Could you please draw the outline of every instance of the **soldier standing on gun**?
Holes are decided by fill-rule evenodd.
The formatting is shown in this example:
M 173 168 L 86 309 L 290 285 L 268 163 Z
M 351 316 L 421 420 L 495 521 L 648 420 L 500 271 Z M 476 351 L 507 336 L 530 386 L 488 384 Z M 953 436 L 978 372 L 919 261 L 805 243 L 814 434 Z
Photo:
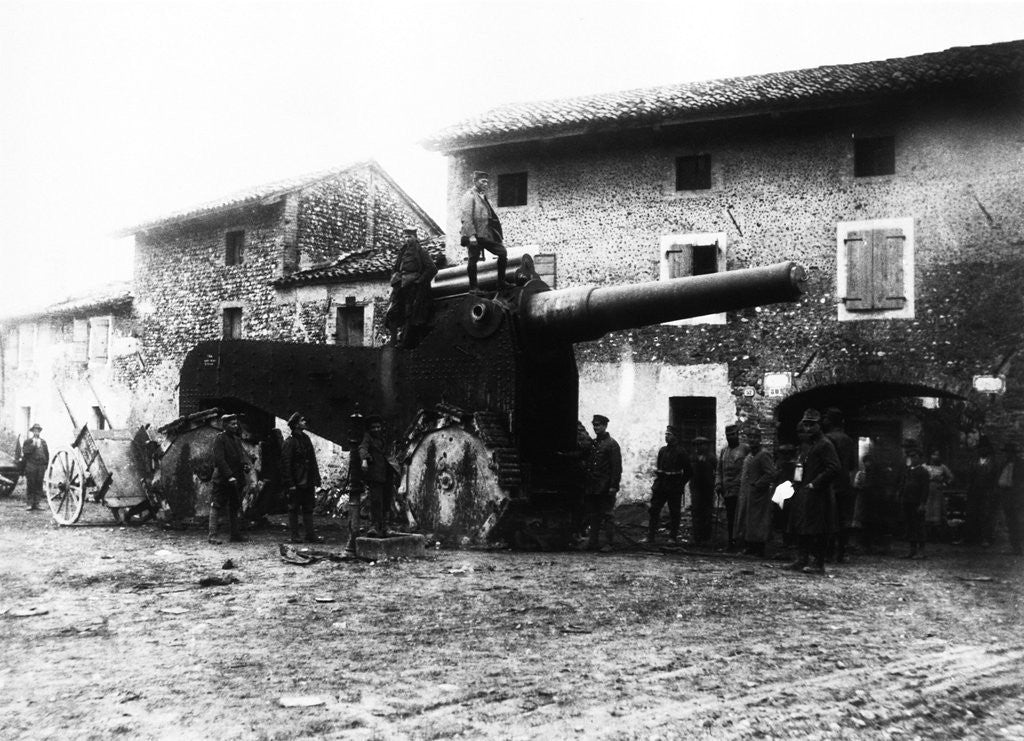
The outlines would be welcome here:
M 616 498 L 620 485 L 622 469 L 620 446 L 607 432 L 609 419 L 603 415 L 595 414 L 592 420 L 595 438 L 587 464 L 587 488 L 585 496 L 585 510 L 590 529 L 586 550 L 597 550 L 599 546 L 599 535 L 602 525 L 606 528 L 607 545 L 601 551 L 609 551 L 613 548 L 615 526 L 613 515 Z
M 693 475 L 688 454 L 679 443 L 677 429 L 670 425 L 665 432 L 665 445 L 658 452 L 656 465 L 655 480 L 652 486 L 649 527 L 647 542 L 653 544 L 656 540 L 657 530 L 662 510 L 667 503 L 670 515 L 669 537 L 672 542 L 677 541 L 681 516 L 681 504 L 685 485 Z
M 372 527 L 369 537 L 387 537 L 387 518 L 390 511 L 391 487 L 391 467 L 387 457 L 383 435 L 383 421 L 380 416 L 371 415 L 366 418 L 367 431 L 364 435 L 359 447 L 359 455 L 361 463 L 362 477 L 369 492 L 371 509 Z
M 314 525 L 313 512 L 315 501 L 315 488 L 322 483 L 312 442 L 306 433 L 307 421 L 304 416 L 297 412 L 289 416 L 288 423 L 291 433 L 282 448 L 282 481 L 286 494 L 288 505 L 290 537 L 293 543 L 300 542 L 299 531 L 299 517 L 301 513 L 306 543 L 322 542 L 323 538 L 316 534 Z
M 460 202 L 461 222 L 461 245 L 468 249 L 468 263 L 467 270 L 470 292 L 477 291 L 477 263 L 482 258 L 484 249 L 497 256 L 498 290 L 506 287 L 505 278 L 507 263 L 507 251 L 503 243 L 503 233 L 499 218 L 490 203 L 486 194 L 489 182 L 489 174 L 482 171 L 473 171 L 473 186 L 466 191 Z
M 385 323 L 392 332 L 392 342 L 399 347 L 415 346 L 422 328 L 428 322 L 431 307 L 430 284 L 437 271 L 434 261 L 418 240 L 416 227 L 406 227 L 404 231 L 404 241 L 394 264 L 391 280 L 392 292 Z
M 216 436 L 213 446 L 214 465 L 213 484 L 209 521 L 208 541 L 213 544 L 219 544 L 223 542 L 218 536 L 219 524 L 225 509 L 229 525 L 229 537 L 231 542 L 244 542 L 248 540 L 241 533 L 239 523 L 243 483 L 251 465 L 251 458 L 242 446 L 240 435 L 241 428 L 237 416 L 233 414 L 224 414 L 220 419 L 223 430 Z
M 49 455 L 47 443 L 39 436 L 42 428 L 38 423 L 31 425 L 30 436 L 21 445 L 21 465 L 26 477 L 26 488 L 27 510 L 40 510 L 39 502 L 43 497 L 43 478 L 49 462 Z

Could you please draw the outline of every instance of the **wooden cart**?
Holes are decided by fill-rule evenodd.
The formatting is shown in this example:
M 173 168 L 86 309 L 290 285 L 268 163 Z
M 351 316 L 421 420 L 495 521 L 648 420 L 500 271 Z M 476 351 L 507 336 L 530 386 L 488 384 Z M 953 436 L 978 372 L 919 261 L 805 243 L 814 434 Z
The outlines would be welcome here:
M 61 525 L 72 525 L 80 519 L 87 497 L 109 508 L 117 522 L 128 523 L 138 516 L 143 521 L 153 516 L 159 507 L 148 486 L 151 475 L 146 464 L 148 436 L 143 428 L 134 434 L 126 430 L 100 430 L 93 432 L 83 425 L 71 446 L 62 448 L 52 455 L 44 480 L 46 496 L 55 521 Z

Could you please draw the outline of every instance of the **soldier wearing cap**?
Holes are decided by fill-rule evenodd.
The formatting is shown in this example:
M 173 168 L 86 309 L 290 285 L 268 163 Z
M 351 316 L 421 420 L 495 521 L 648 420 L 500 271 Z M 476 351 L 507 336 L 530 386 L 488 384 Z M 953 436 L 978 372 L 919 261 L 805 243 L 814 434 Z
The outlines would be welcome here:
M 587 550 L 597 550 L 599 546 L 599 534 L 602 526 L 606 529 L 607 545 L 601 550 L 609 550 L 613 547 L 615 526 L 613 515 L 617 495 L 620 486 L 622 469 L 620 446 L 607 431 L 609 420 L 605 415 L 595 414 L 591 420 L 595 436 L 587 462 L 587 485 L 585 497 L 585 510 L 589 528 Z
M 666 445 L 660 448 L 656 460 L 655 478 L 652 487 L 648 535 L 647 542 L 655 543 L 658 526 L 663 508 L 668 505 L 670 519 L 669 536 L 671 541 L 678 540 L 682 498 L 685 486 L 692 476 L 692 470 L 689 457 L 679 441 L 677 427 L 667 426 L 664 437 Z
M 392 469 L 387 457 L 383 428 L 383 419 L 377 415 L 369 415 L 366 419 L 366 429 L 359 446 L 359 455 L 361 470 L 361 475 L 369 494 L 371 511 L 371 530 L 368 534 L 372 537 L 386 537 L 388 533 L 387 526 L 387 517 L 390 511 L 392 481 Z
M 902 558 L 924 558 L 925 524 L 926 505 L 930 486 L 930 477 L 924 465 L 924 456 L 919 446 L 915 444 L 904 447 L 907 458 L 907 466 L 901 478 L 899 493 L 909 550 Z
M 726 510 L 728 549 L 735 549 L 735 529 L 737 506 L 740 490 L 740 482 L 743 463 L 749 450 L 747 445 L 740 442 L 738 425 L 732 424 L 725 427 L 727 445 L 719 451 L 715 479 L 715 490 L 718 497 L 722 498 Z
M 1006 523 L 1011 555 L 1022 555 L 1020 508 L 1024 501 L 1024 461 L 1021 457 L 1018 445 L 1012 441 L 1007 441 L 1003 448 L 1004 457 L 1001 464 L 1000 473 L 997 483 L 997 494 Z
M 429 320 L 431 303 L 430 284 L 437 271 L 434 261 L 418 239 L 416 227 L 409 226 L 403 230 L 403 242 L 394 264 L 391 279 L 392 292 L 384 323 L 391 332 L 393 344 L 401 347 L 415 344 L 419 331 Z
M 759 427 L 753 426 L 748 429 L 746 434 L 749 450 L 744 462 L 741 477 L 741 499 L 745 504 L 744 531 L 745 551 L 746 555 L 764 556 L 766 545 L 771 539 L 773 510 L 771 498 L 777 471 L 771 454 L 762 448 L 762 433 Z
M 691 512 L 693 527 L 693 541 L 695 545 L 707 545 L 713 536 L 713 524 L 716 463 L 710 439 L 704 436 L 696 436 L 692 442 L 692 454 L 691 461 L 693 473 L 690 483 L 691 503 Z
M 36 423 L 29 428 L 30 436 L 22 443 L 20 463 L 26 478 L 26 488 L 27 510 L 40 510 L 39 502 L 44 497 L 43 486 L 44 475 L 49 462 L 49 455 L 47 443 L 40 436 L 42 428 L 40 424 Z
M 820 413 L 814 409 L 807 409 L 798 425 L 798 434 L 803 444 L 799 453 L 794 473 L 794 495 L 790 501 L 792 506 L 788 526 L 798 537 L 798 558 L 785 568 L 811 574 L 823 574 L 828 535 L 832 532 L 834 513 L 832 482 L 842 469 L 834 447 L 822 433 Z M 810 558 L 813 554 L 814 563 L 810 565 Z
M 220 417 L 222 431 L 215 437 L 213 447 L 214 466 L 208 538 L 210 543 L 219 544 L 223 541 L 218 536 L 219 525 L 226 511 L 229 527 L 229 537 L 232 542 L 243 542 L 247 540 L 241 533 L 240 524 L 240 513 L 245 476 L 253 461 L 242 445 L 240 437 L 241 427 L 236 414 L 225 414 Z
M 313 445 L 306 431 L 307 427 L 307 420 L 300 412 L 294 412 L 287 421 L 291 434 L 282 447 L 282 484 L 285 490 L 288 506 L 290 538 L 292 542 L 300 542 L 299 519 L 301 515 L 306 542 L 320 542 L 324 539 L 316 534 L 313 516 L 315 502 L 315 488 L 322 483 Z
M 483 249 L 497 256 L 498 286 L 500 290 L 506 286 L 505 279 L 507 264 L 507 252 L 503 242 L 503 234 L 500 221 L 489 201 L 486 194 L 489 183 L 489 174 L 483 171 L 473 171 L 473 186 L 468 189 L 463 196 L 460 203 L 461 223 L 461 245 L 468 249 L 468 264 L 467 271 L 470 291 L 477 291 L 477 263 L 482 257 Z
M 843 563 L 846 559 L 846 553 L 850 534 L 853 529 L 855 497 L 853 486 L 853 479 L 858 469 L 859 463 L 857 443 L 845 432 L 843 414 L 838 408 L 832 407 L 825 411 L 823 419 L 823 432 L 835 448 L 841 465 L 841 473 L 836 476 L 833 485 L 836 507 L 836 531 L 833 538 L 835 546 L 834 554 L 836 563 Z

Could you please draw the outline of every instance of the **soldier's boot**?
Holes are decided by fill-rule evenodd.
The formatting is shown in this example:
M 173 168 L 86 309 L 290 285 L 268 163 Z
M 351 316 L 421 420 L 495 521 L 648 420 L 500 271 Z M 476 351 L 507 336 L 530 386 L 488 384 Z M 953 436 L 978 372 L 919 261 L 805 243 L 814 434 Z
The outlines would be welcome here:
M 208 542 L 212 544 L 221 544 L 222 542 L 218 534 L 220 514 L 220 508 L 211 505 L 209 514 L 208 535 Z
M 318 535 L 315 530 L 314 518 L 312 511 L 308 511 L 304 510 L 302 513 L 303 524 L 305 533 L 305 539 L 307 543 L 323 542 L 324 538 Z
M 357 553 L 357 546 L 356 542 L 360 528 L 360 507 L 359 503 L 349 503 L 349 538 L 345 553 L 350 556 L 355 556 Z
M 249 539 L 242 534 L 240 523 L 241 519 L 240 512 L 233 507 L 229 507 L 228 515 L 229 525 L 230 542 L 247 542 Z
M 608 515 L 605 519 L 604 525 L 609 549 L 614 547 L 616 524 L 612 516 Z
M 290 542 L 295 543 L 301 542 L 299 526 L 299 511 L 290 508 L 288 513 L 289 523 Z

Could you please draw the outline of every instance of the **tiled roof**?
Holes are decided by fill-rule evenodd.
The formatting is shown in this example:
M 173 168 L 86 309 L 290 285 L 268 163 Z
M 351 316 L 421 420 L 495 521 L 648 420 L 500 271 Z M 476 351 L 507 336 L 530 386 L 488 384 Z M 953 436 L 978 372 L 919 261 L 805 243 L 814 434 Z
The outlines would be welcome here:
M 390 274 L 397 256 L 399 246 L 388 248 L 358 251 L 345 254 L 328 264 L 314 267 L 285 276 L 274 281 L 275 286 L 291 286 L 343 282 L 357 279 Z M 446 264 L 444 249 L 445 239 L 443 235 L 433 237 L 422 243 L 439 268 Z
M 661 123 L 705 120 L 796 108 L 831 106 L 1007 77 L 1024 74 L 1024 39 L 981 46 L 957 47 L 934 53 L 877 61 L 689 83 L 546 101 L 504 105 L 448 127 L 422 142 L 427 149 L 450 151 L 476 146 L 526 140 L 540 136 L 574 135 L 598 130 L 636 127 Z
M 224 210 L 279 197 L 325 180 L 367 167 L 373 167 L 378 172 L 387 176 L 376 160 L 366 160 L 339 167 L 277 181 L 243 190 L 215 200 L 193 206 L 129 228 L 119 231 L 117 236 L 128 236 L 150 228 L 203 216 Z
M 93 315 L 103 312 L 114 311 L 129 307 L 134 302 L 131 282 L 119 282 L 95 288 L 86 293 L 64 299 L 61 301 L 0 318 L 0 320 L 6 323 L 46 316 Z

